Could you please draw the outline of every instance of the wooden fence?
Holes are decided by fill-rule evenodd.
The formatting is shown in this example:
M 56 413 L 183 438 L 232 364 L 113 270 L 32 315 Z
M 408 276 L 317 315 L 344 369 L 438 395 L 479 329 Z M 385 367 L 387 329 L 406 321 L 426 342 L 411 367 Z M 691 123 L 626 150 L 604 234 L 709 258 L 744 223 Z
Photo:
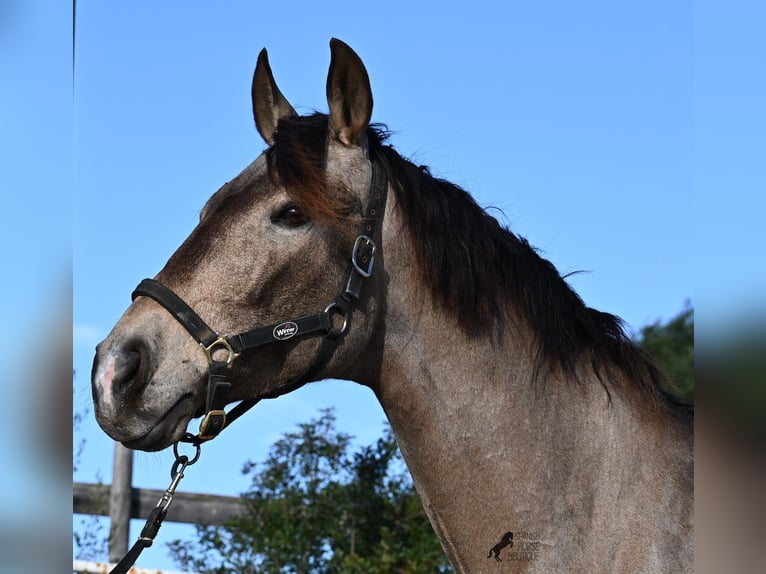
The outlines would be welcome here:
M 231 518 L 242 513 L 244 509 L 244 504 L 241 498 L 197 493 L 176 492 L 167 516 L 166 521 L 194 524 L 221 525 Z M 73 483 L 73 513 L 106 516 L 110 515 L 109 504 L 112 485 L 85 483 Z M 145 520 L 164 493 L 164 490 L 131 488 L 129 498 L 129 518 L 141 519 Z
M 132 488 L 132 461 L 133 451 L 115 443 L 115 450 L 112 485 L 106 485 L 87 483 L 73 483 L 73 512 L 79 514 L 109 516 L 111 521 L 109 545 L 109 562 L 117 562 L 127 553 L 129 546 L 129 522 L 131 518 L 146 519 L 166 491 L 162 490 Z M 168 511 L 166 521 L 170 521 L 193 524 L 222 525 L 228 520 L 244 512 L 245 504 L 241 498 L 197 493 L 176 492 L 172 503 Z

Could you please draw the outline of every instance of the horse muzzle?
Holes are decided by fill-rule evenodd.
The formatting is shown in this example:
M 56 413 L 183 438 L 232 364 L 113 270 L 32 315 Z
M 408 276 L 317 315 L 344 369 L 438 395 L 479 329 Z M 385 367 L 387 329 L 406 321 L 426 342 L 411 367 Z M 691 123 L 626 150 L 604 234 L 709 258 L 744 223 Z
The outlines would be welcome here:
M 109 339 L 97 347 L 92 372 L 92 391 L 96 421 L 109 436 L 131 448 L 145 450 L 161 450 L 182 436 L 188 422 L 198 407 L 193 388 L 178 387 L 175 380 L 163 385 L 161 375 L 157 372 L 150 346 L 147 342 L 136 339 L 119 344 Z

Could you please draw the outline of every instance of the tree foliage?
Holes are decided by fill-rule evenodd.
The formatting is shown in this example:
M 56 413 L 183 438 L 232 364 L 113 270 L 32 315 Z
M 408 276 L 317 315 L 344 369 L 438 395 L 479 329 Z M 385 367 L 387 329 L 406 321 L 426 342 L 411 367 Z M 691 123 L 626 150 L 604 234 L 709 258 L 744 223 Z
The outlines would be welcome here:
M 396 572 L 429 573 L 449 571 L 448 562 L 431 528 L 389 428 L 375 444 L 362 447 L 353 452 L 351 436 L 335 430 L 335 418 L 332 410 L 324 410 L 318 419 L 300 425 L 297 431 L 286 434 L 273 445 L 266 461 L 261 464 L 247 462 L 243 471 L 253 477 L 251 486 L 244 496 L 249 511 L 224 527 L 198 527 L 198 542 L 175 541 L 170 544 L 172 555 L 184 569 L 218 574 L 231 573 L 344 573 L 377 574 Z
M 658 321 L 642 328 L 637 339 L 638 344 L 652 355 L 659 367 L 663 370 L 667 377 L 665 390 L 683 402 L 689 404 L 693 403 L 694 383 L 694 309 L 688 301 L 683 310 L 675 317 L 665 323 Z

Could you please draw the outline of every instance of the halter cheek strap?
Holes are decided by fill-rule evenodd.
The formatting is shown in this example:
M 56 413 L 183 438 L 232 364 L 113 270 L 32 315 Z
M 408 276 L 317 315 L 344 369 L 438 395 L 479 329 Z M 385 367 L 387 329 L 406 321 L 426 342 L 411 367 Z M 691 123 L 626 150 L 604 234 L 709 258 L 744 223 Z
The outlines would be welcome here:
M 291 319 L 232 335 L 222 334 L 214 330 L 182 299 L 170 289 L 154 279 L 143 279 L 131 295 L 133 300 L 140 296 L 150 297 L 164 307 L 189 333 L 200 345 L 208 359 L 209 373 L 205 412 L 198 435 L 194 436 L 187 433 L 183 440 L 197 444 L 215 438 L 222 430 L 263 398 L 274 398 L 295 389 L 313 378 L 329 360 L 346 330 L 354 303 L 359 300 L 365 280 L 372 276 L 376 246 L 375 240 L 380 240 L 388 186 L 383 166 L 378 159 L 372 161 L 372 178 L 367 209 L 352 250 L 349 266 L 339 294 L 322 312 Z M 231 384 L 228 380 L 231 365 L 243 352 L 273 343 L 285 341 L 320 333 L 325 333 L 313 360 L 302 374 L 274 391 L 256 398 L 242 401 L 227 414 L 224 410 Z

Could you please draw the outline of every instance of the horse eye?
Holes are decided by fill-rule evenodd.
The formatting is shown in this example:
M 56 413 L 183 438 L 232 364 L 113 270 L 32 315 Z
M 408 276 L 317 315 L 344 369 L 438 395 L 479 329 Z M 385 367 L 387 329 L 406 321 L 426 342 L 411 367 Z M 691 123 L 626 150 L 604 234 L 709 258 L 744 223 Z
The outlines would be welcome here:
M 308 217 L 296 206 L 291 204 L 278 211 L 272 218 L 272 222 L 277 223 L 291 227 L 299 227 L 309 222 Z

